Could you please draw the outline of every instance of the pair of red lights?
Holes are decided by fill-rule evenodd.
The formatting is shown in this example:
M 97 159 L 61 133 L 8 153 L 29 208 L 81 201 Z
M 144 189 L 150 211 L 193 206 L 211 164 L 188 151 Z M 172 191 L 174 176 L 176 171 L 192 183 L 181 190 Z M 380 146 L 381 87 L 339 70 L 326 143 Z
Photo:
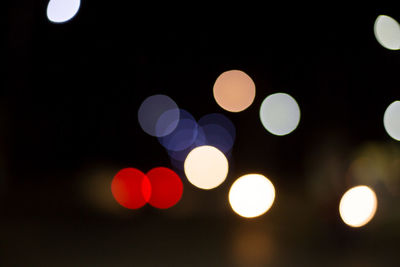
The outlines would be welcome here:
M 117 202 L 124 207 L 130 209 L 137 209 L 142 207 L 147 203 L 156 208 L 165 209 L 172 207 L 180 200 L 183 192 L 183 184 L 179 176 L 171 169 L 164 167 L 156 167 L 147 172 L 146 174 L 135 168 L 125 168 L 120 170 L 114 177 L 111 184 L 111 190 L 114 197 Z

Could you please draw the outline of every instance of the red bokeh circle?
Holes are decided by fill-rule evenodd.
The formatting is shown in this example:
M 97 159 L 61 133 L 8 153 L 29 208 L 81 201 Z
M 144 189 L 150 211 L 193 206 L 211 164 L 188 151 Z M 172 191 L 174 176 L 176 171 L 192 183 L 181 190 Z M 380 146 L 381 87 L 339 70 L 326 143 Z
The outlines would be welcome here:
M 148 201 L 151 206 L 161 209 L 166 209 L 171 207 L 175 205 L 181 199 L 183 191 L 183 184 L 179 176 L 172 170 L 168 168 L 164 167 L 157 167 L 152 169 L 146 174 L 150 182 L 151 186 L 151 195 L 149 201 Z
M 146 204 L 150 200 L 152 188 L 150 182 L 145 174 L 139 170 L 134 168 L 124 168 L 119 171 L 114 177 L 111 184 L 111 190 L 114 197 L 117 202 L 124 207 L 130 209 L 136 209 L 140 208 Z

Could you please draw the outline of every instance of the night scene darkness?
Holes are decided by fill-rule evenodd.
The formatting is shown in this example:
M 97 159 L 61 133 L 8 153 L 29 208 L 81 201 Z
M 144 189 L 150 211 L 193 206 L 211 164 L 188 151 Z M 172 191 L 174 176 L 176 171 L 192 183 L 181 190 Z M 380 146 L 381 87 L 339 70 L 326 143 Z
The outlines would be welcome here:
M 400 56 L 400 9 L 370 5 L 354 10 L 342 6 L 306 7 L 243 4 L 218 7 L 210 3 L 163 4 L 128 1 L 60 0 L 22 0 L 5 3 L 2 62 L 4 69 L 0 89 L 0 266 L 328 266 L 398 266 L 400 245 Z

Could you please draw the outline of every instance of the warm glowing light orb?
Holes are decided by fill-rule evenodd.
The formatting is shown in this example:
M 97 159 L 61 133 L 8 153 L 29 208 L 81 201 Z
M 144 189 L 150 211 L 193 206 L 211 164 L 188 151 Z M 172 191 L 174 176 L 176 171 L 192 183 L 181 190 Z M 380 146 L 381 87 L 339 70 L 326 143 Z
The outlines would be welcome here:
M 80 0 L 50 0 L 47 7 L 47 16 L 50 21 L 54 23 L 61 23 L 66 22 L 72 19 L 77 13 L 80 7 Z
M 266 130 L 275 135 L 281 136 L 286 135 L 290 133 L 296 129 L 299 123 L 300 119 L 300 109 L 297 103 L 294 98 L 287 94 L 283 93 L 275 93 L 265 98 L 261 105 L 259 114 L 262 124 Z
M 398 22 L 394 19 L 388 16 L 384 15 L 379 15 L 375 21 L 374 28 L 374 33 L 377 40 L 382 46 L 390 50 L 396 50 L 400 49 L 400 26 Z
M 398 141 L 400 141 L 400 101 L 395 101 L 389 105 L 386 110 L 384 114 L 384 118 L 383 123 L 384 121 L 384 127 L 389 136 Z
M 239 112 L 244 110 L 250 106 L 253 102 L 255 97 L 255 85 L 253 81 L 247 74 L 242 71 L 238 70 L 231 70 L 222 73 L 217 79 L 214 84 L 213 91 L 214 97 L 218 105 L 224 109 L 231 112 Z
M 259 216 L 263 214 L 269 210 L 273 203 L 275 198 L 275 189 L 271 181 L 264 176 L 259 174 L 247 174 L 237 179 L 232 185 L 229 192 L 229 202 L 233 210 L 242 217 L 251 218 Z
M 186 159 L 184 163 L 184 171 L 190 183 L 199 188 L 204 189 L 212 189 L 218 186 L 224 182 L 228 173 L 229 166 L 228 161 L 224 154 L 219 150 L 215 147 L 206 145 L 207 146 L 200 146 L 195 148 L 188 154 Z
M 340 215 L 343 221 L 348 225 L 352 227 L 359 227 L 363 226 L 369 222 L 374 216 L 377 208 L 377 200 L 375 192 L 371 188 L 361 185 L 363 186 L 357 186 L 350 189 L 343 195 L 340 201 L 339 208 Z

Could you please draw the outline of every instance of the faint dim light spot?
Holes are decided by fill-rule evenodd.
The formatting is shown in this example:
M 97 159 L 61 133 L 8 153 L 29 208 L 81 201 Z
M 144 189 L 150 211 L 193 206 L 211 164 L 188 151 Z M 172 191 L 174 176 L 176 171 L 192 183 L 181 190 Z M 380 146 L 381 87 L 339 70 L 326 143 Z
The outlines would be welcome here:
M 379 15 L 375 21 L 374 28 L 374 33 L 377 40 L 382 46 L 390 50 L 396 50 L 400 49 L 400 26 L 398 22 L 394 19 L 388 16 L 384 15 Z
M 235 227 L 231 237 L 233 238 L 229 244 L 232 248 L 230 251 L 229 256 L 232 260 L 232 266 L 271 266 L 271 261 L 276 253 L 271 232 L 271 227 L 266 227 L 266 224 L 260 225 L 249 224 L 245 225 L 240 225 L 240 227 Z
M 253 102 L 255 97 L 255 85 L 253 81 L 247 74 L 242 71 L 238 70 L 231 70 L 222 73 L 217 79 L 214 85 L 213 90 L 214 97 L 218 105 L 224 109 L 231 112 L 239 112 L 244 110 L 250 106 Z
M 212 124 L 214 125 L 218 125 L 223 128 L 230 134 L 230 139 L 234 140 L 236 136 L 236 128 L 232 121 L 229 118 L 222 114 L 218 113 L 212 113 L 204 116 L 200 118 L 199 122 L 199 126 L 203 127 L 203 126 Z
M 114 177 L 111 184 L 111 190 L 114 197 L 117 202 L 122 206 L 129 209 L 137 209 L 145 205 L 149 201 L 151 194 L 151 185 L 147 177 L 144 173 L 137 169 L 133 168 L 124 168 L 117 173 Z
M 359 227 L 363 226 L 369 222 L 374 216 L 377 208 L 377 200 L 376 195 L 372 189 L 366 186 L 357 186 L 348 190 L 343 196 L 340 201 L 339 208 L 340 215 L 343 221 L 348 225 L 352 227 Z
M 115 174 L 115 168 L 108 165 L 109 164 L 102 163 L 101 164 L 92 166 L 82 171 L 79 175 L 79 179 L 77 179 L 77 185 L 79 201 L 88 208 L 95 212 L 106 213 L 104 214 L 123 215 L 121 208 L 120 210 L 118 204 L 113 197 L 112 193 L 110 190 L 110 183 L 112 179 Z
M 299 123 L 300 119 L 300 109 L 297 103 L 294 98 L 287 94 L 283 93 L 277 93 L 271 95 L 264 99 L 261 105 L 259 114 L 262 124 L 266 130 L 275 135 L 281 136 L 286 135 L 290 133 L 296 129 Z
M 165 95 L 154 95 L 149 97 L 144 100 L 139 108 L 138 113 L 138 117 L 139 123 L 142 129 L 148 134 L 152 136 L 161 137 L 168 135 L 174 131 L 177 126 L 179 122 L 180 116 L 180 112 L 178 107 L 176 103 L 169 97 Z
M 203 116 L 198 122 L 199 128 L 204 135 L 204 139 L 207 145 L 213 146 L 217 148 L 226 154 L 231 150 L 234 144 L 236 135 L 236 129 L 233 123 L 225 115 L 214 113 Z
M 231 187 L 229 193 L 229 202 L 233 210 L 242 217 L 251 218 L 259 216 L 263 214 L 269 210 L 273 203 L 275 198 L 275 189 L 272 183 L 265 176 L 258 174 L 249 174 L 241 177 L 236 180 Z
M 80 7 L 80 0 L 50 0 L 47 7 L 47 16 L 50 21 L 54 23 L 61 23 L 66 22 L 72 19 L 77 13 Z
M 400 101 L 395 101 L 388 106 L 384 114 L 384 125 L 385 129 L 389 136 L 398 141 L 400 141 Z
M 149 171 L 146 175 L 151 185 L 151 196 L 148 201 L 151 206 L 161 209 L 165 209 L 170 208 L 179 202 L 182 196 L 183 190 L 183 185 L 181 180 L 179 176 L 175 172 L 168 168 L 162 167 L 156 167 Z
M 212 146 L 200 146 L 193 149 L 188 155 L 184 163 L 184 171 L 190 183 L 199 188 L 204 189 L 212 189 L 218 186 L 225 180 L 228 173 L 228 167 L 229 169 L 228 161 L 224 154 L 219 150 Z
M 373 184 L 377 183 L 378 181 L 382 179 L 386 176 L 386 172 L 389 168 L 385 165 L 387 165 L 384 158 L 379 158 L 383 155 L 379 155 L 377 150 L 374 154 L 370 154 L 370 157 L 359 157 L 352 162 L 349 168 L 348 173 L 351 179 L 360 183 Z

